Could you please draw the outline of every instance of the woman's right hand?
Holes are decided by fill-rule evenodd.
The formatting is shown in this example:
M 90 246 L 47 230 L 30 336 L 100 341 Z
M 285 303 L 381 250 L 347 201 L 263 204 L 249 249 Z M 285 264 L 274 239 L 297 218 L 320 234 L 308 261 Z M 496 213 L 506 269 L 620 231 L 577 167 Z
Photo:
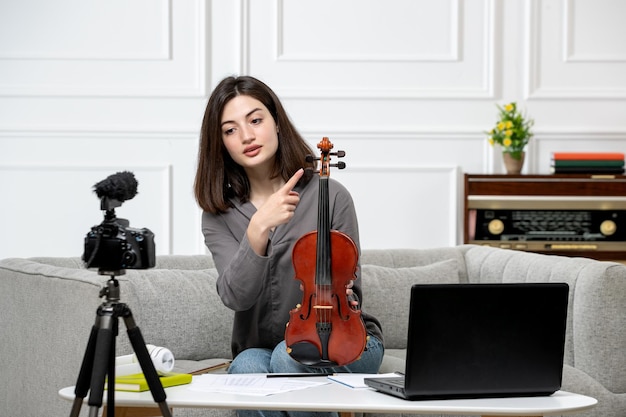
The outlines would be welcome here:
M 248 239 L 254 251 L 261 256 L 265 255 L 267 248 L 267 244 L 270 231 L 279 225 L 288 223 L 293 217 L 297 206 L 300 200 L 299 194 L 292 190 L 305 172 L 301 168 L 277 191 L 270 196 L 258 209 L 251 219 L 247 231 Z

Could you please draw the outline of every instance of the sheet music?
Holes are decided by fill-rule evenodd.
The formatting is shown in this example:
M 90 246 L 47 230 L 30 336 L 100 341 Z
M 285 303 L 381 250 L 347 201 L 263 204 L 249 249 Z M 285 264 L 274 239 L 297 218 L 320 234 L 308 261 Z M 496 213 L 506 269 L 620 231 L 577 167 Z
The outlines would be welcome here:
M 203 374 L 194 377 L 189 389 L 194 391 L 207 392 L 233 393 L 250 395 L 263 396 L 271 395 L 296 390 L 304 389 L 331 383 L 325 378 L 318 378 L 314 380 L 303 378 L 267 378 L 265 374 Z

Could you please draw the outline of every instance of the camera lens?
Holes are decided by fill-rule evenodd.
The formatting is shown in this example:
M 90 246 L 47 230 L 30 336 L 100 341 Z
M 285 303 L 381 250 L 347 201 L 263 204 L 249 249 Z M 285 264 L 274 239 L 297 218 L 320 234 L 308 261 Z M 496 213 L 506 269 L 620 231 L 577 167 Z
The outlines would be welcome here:
M 123 255 L 123 261 L 126 267 L 134 265 L 137 259 L 137 258 L 135 253 L 131 251 L 125 251 Z

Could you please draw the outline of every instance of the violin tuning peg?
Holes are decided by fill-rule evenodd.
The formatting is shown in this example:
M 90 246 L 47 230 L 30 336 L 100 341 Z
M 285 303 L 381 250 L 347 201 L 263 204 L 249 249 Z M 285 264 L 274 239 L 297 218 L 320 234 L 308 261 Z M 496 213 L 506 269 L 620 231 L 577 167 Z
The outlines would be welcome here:
M 340 162 L 335 163 L 337 164 L 332 164 L 332 166 L 337 167 L 339 169 L 344 169 L 346 168 L 346 164 L 345 163 L 340 161 Z
M 340 158 L 345 156 L 346 155 L 345 151 L 341 150 L 339 150 L 338 152 L 337 150 L 336 156 Z
M 311 155 L 306 155 L 305 160 L 305 161 L 309 163 L 317 160 L 320 160 L 320 158 L 317 158 Z

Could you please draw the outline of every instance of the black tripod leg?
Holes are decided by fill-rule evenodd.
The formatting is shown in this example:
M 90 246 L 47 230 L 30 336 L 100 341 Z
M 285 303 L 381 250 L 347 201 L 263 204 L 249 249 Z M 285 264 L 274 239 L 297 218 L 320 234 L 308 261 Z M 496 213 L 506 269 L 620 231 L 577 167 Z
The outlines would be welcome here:
M 75 393 L 75 397 L 70 414 L 70 417 L 78 417 L 79 415 L 83 400 L 87 395 L 89 391 L 91 377 L 93 366 L 98 329 L 97 325 L 94 325 L 91 330 L 88 342 L 79 373 L 74 392 Z
M 113 323 L 113 337 L 111 343 L 111 347 L 109 352 L 108 367 L 108 378 L 107 387 L 108 391 L 107 402 L 107 417 L 115 417 L 115 374 L 116 344 L 116 338 L 118 335 L 118 326 L 119 322 L 116 318 Z
M 118 319 L 113 316 L 111 312 L 105 311 L 99 320 L 100 324 L 98 331 L 95 351 L 93 368 L 90 385 L 91 389 L 88 402 L 90 408 L 89 417 L 97 417 L 99 409 L 102 405 L 105 380 L 107 375 L 109 359 L 114 336 L 113 327 L 113 322 Z
M 171 413 L 166 402 L 166 394 L 145 344 L 143 337 L 139 328 L 136 324 L 129 309 L 126 306 L 126 310 L 122 316 L 124 319 L 130 341 L 147 382 L 154 400 L 158 405 L 161 411 L 162 416 L 167 417 L 171 417 Z

